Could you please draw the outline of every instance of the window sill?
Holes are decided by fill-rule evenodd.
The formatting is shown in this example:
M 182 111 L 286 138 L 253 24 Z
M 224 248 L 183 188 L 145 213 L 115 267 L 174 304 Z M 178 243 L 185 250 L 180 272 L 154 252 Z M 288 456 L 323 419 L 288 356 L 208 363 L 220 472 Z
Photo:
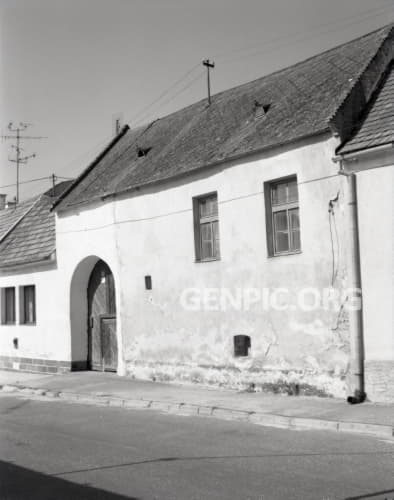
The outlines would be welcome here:
M 1 325 L 4 326 L 15 326 L 16 324 L 16 322 L 2 322 Z
M 218 258 L 208 258 L 210 259 L 197 260 L 197 258 L 194 262 L 199 264 L 201 263 L 212 262 L 219 261 L 222 259 Z
M 26 322 L 24 323 L 20 323 L 21 326 L 36 326 L 36 322 L 32 322 L 26 323 Z
M 274 258 L 287 256 L 296 255 L 302 254 L 302 250 L 298 250 L 300 251 L 285 252 L 276 254 L 268 255 L 268 258 Z

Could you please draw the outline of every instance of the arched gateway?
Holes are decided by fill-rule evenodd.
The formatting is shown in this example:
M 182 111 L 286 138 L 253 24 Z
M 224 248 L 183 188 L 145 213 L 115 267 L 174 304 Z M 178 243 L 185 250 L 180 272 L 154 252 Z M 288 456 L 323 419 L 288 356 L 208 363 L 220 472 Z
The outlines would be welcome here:
M 116 331 L 116 313 L 115 290 L 113 274 L 107 264 L 103 261 L 99 260 L 94 267 L 89 278 L 88 289 L 88 368 L 101 371 L 116 371 L 118 360 L 118 353 Z
M 118 349 L 116 317 L 115 283 L 113 273 L 107 264 L 97 256 L 92 255 L 83 259 L 77 266 L 73 274 L 70 289 L 70 317 L 72 370 L 84 370 L 89 369 L 103 371 L 117 371 L 118 365 Z

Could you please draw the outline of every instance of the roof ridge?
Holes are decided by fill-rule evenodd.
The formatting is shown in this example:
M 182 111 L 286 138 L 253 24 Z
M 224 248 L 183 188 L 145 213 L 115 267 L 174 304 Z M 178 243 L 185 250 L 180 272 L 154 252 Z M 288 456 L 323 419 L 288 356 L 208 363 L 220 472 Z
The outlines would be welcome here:
M 110 140 L 110 142 L 95 157 L 81 173 L 81 174 L 74 179 L 71 183 L 69 187 L 65 189 L 53 204 L 50 211 L 53 211 L 56 206 L 67 196 L 82 179 L 88 175 L 88 174 L 99 162 L 112 148 L 130 129 L 129 125 L 127 124 L 122 127 L 122 128 L 118 134 Z
M 343 134 L 348 133 L 345 124 L 353 125 L 354 119 L 349 110 L 353 95 L 360 112 L 388 61 L 394 53 L 394 47 L 391 43 L 394 24 L 390 24 L 280 70 L 215 94 L 210 107 L 205 98 L 188 105 L 150 123 L 124 131 L 124 137 L 114 149 L 114 153 L 105 159 L 106 154 L 116 142 L 111 143 L 90 165 L 53 206 L 61 210 L 112 196 L 132 187 L 143 186 L 195 171 L 199 169 L 240 158 L 246 155 L 270 149 L 324 133 L 335 133 L 335 124 Z M 147 160 L 140 161 L 131 147 L 140 141 L 141 132 L 150 129 L 141 141 L 152 148 Z M 271 108 L 264 118 L 257 117 L 253 105 L 255 98 L 271 99 Z M 329 118 L 337 110 L 337 115 L 332 123 Z M 343 108 L 345 115 L 342 121 L 338 119 Z M 364 79 L 371 74 L 372 79 Z
M 384 26 L 360 36 L 337 45 L 308 57 L 288 66 L 284 67 L 251 80 L 220 91 L 212 95 L 212 104 L 214 104 L 214 98 L 222 95 L 228 92 L 259 81 L 263 79 L 297 67 L 305 63 L 318 57 L 323 56 L 344 46 L 375 34 L 381 31 L 383 33 L 387 28 L 387 32 L 379 47 L 379 48 L 389 35 L 394 26 L 394 21 Z M 203 98 L 161 117 L 154 118 L 154 120 L 163 120 L 187 109 L 200 104 L 207 100 Z M 134 128 L 130 128 L 130 132 L 133 132 L 145 125 L 143 124 Z M 363 69 L 362 74 L 371 61 L 368 61 L 368 63 Z M 145 124 L 149 124 L 152 120 L 148 120 Z M 370 59 L 372 60 L 374 56 Z M 360 76 L 356 79 L 358 80 Z

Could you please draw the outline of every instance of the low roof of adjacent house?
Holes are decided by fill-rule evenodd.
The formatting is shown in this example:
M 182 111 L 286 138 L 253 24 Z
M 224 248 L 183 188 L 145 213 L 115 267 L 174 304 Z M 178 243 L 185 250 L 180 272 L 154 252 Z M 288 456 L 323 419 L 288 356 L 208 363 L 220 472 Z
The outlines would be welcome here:
M 392 63 L 384 79 L 372 99 L 365 113 L 359 123 L 351 139 L 344 144 L 338 151 L 339 154 L 345 154 L 352 153 L 389 144 L 394 144 L 394 66 Z
M 0 210 L 0 269 L 46 261 L 50 259 L 54 253 L 56 244 L 55 229 L 55 214 L 50 210 L 53 203 L 57 198 L 72 182 L 66 181 L 56 185 L 55 190 L 51 189 L 40 195 L 20 203 L 14 208 Z
M 389 25 L 374 32 L 264 77 L 214 95 L 210 106 L 204 99 L 145 126 L 132 129 L 126 126 L 76 180 L 55 205 L 60 209 L 73 208 L 140 187 L 187 174 L 253 153 L 288 144 L 301 139 L 334 130 L 344 139 L 342 132 L 352 127 L 352 121 L 358 118 L 380 76 L 392 54 L 393 25 Z M 343 131 L 338 129 L 339 119 L 344 125 Z
M 36 198 L 32 198 L 27 200 L 20 203 L 13 208 L 4 209 L 0 210 L 0 242 L 4 237 L 21 218 L 23 218 L 30 209 L 36 200 Z

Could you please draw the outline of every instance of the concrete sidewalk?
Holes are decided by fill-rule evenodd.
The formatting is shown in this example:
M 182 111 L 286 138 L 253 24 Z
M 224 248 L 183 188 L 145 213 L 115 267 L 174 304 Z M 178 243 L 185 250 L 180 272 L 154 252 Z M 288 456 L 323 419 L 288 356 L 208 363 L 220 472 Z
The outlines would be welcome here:
M 0 387 L 3 392 L 14 392 L 30 397 L 34 396 L 56 398 L 88 404 L 110 405 L 132 409 L 151 409 L 173 414 L 203 416 L 242 421 L 263 425 L 291 429 L 324 429 L 339 432 L 355 432 L 389 438 L 394 438 L 394 405 L 366 403 L 358 405 L 350 405 L 344 400 L 317 397 L 273 395 L 264 393 L 251 393 L 209 388 L 191 385 L 167 384 L 136 380 L 107 373 L 95 372 L 74 372 L 63 375 L 47 375 L 5 371 L 0 371 Z

